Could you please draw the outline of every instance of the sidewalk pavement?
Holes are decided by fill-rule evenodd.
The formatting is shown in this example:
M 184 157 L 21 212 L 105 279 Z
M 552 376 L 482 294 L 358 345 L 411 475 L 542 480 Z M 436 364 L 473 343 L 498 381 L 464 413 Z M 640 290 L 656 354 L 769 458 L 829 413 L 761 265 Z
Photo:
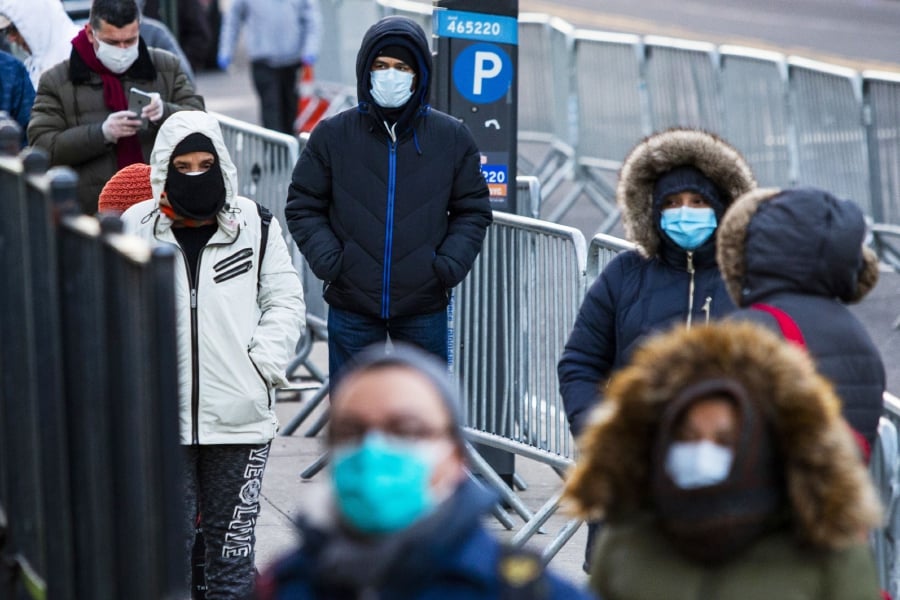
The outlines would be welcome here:
M 298 542 L 292 520 L 300 514 L 312 499 L 322 497 L 314 491 L 327 483 L 328 472 L 324 470 L 310 480 L 301 479 L 300 474 L 321 452 L 324 446 L 324 433 L 312 438 L 305 437 L 304 433 L 314 422 L 327 403 L 323 403 L 290 437 L 278 436 L 273 440 L 262 488 L 261 512 L 257 524 L 256 564 L 261 571 Z M 558 475 L 547 466 L 517 456 L 516 461 L 517 474 L 528 484 L 528 489 L 518 493 L 530 510 L 535 511 L 560 488 L 562 482 Z M 550 563 L 550 568 L 576 584 L 586 584 L 587 578 L 582 569 L 586 527 L 582 526 Z M 527 546 L 539 551 L 552 540 L 560 529 L 568 520 L 565 515 L 556 514 L 545 525 L 545 534 L 536 534 Z M 279 401 L 276 407 L 282 427 L 288 422 L 313 392 L 307 392 L 301 401 Z M 516 531 L 506 531 L 492 515 L 486 515 L 485 525 L 502 540 L 509 540 Z M 312 353 L 313 362 L 323 370 L 327 365 L 327 348 L 325 342 L 317 342 Z M 510 512 L 518 530 L 524 523 L 514 513 Z

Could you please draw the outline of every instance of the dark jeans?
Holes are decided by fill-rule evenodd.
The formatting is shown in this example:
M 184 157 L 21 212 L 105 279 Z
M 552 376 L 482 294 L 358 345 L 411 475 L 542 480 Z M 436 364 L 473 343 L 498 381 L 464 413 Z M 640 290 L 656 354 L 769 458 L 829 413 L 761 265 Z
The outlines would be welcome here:
M 260 61 L 254 61 L 251 66 L 254 85 L 260 100 L 262 125 L 266 128 L 293 135 L 293 125 L 296 117 L 299 97 L 297 92 L 298 74 L 302 63 L 281 67 L 271 67 Z
M 405 342 L 422 348 L 446 362 L 448 358 L 447 343 L 447 315 L 446 310 L 428 314 L 393 318 L 387 320 L 363 315 L 330 307 L 328 313 L 328 335 L 330 387 L 334 389 L 343 369 L 351 365 L 353 356 L 372 344 L 385 342 L 389 336 L 393 342 Z

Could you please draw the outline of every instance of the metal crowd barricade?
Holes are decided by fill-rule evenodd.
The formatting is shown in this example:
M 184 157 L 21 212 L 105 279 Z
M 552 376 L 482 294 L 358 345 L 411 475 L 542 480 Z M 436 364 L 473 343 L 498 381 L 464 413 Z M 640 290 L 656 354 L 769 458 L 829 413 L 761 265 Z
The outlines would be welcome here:
M 872 217 L 876 222 L 900 225 L 900 74 L 865 70 L 862 74 L 863 80 L 863 92 L 868 124 L 869 171 L 871 175 L 870 183 L 872 210 Z
M 796 137 L 796 182 L 806 185 L 814 185 L 830 191 L 837 196 L 855 200 L 867 215 L 872 215 L 870 202 L 867 151 L 862 100 L 862 81 L 859 73 L 851 69 L 791 56 L 788 60 L 791 115 Z
M 545 194 L 549 196 L 572 170 L 574 154 L 574 137 L 572 81 L 572 48 L 574 28 L 561 19 L 538 13 L 521 13 L 518 24 L 519 46 L 517 138 L 520 144 L 537 144 L 543 152 L 535 162 L 519 148 L 519 171 L 539 177 Z
M 900 399 L 886 392 L 884 396 L 884 415 L 879 422 L 878 437 L 873 447 L 870 465 L 870 472 L 877 488 L 885 511 L 884 527 L 870 535 L 881 587 L 893 597 L 900 595 L 900 441 L 898 441 L 898 428 L 900 428 Z
M 433 11 L 430 5 L 408 0 L 376 0 L 381 17 L 393 15 L 398 15 L 407 17 L 417 22 L 428 35 L 433 31 L 432 15 Z
M 358 50 L 366 30 L 378 19 L 377 6 L 370 0 L 320 0 L 322 15 L 322 40 L 326 41 L 328 50 L 320 54 L 316 66 L 316 78 L 322 81 L 339 84 L 351 88 L 355 92 L 357 80 L 355 67 Z
M 558 390 L 556 364 L 575 319 L 584 291 L 585 242 L 582 234 L 576 229 L 505 213 L 496 213 L 481 252 L 470 274 L 455 292 L 453 370 L 459 381 L 464 400 L 468 434 L 472 442 L 521 455 L 548 465 L 561 475 L 573 461 L 575 450 Z M 514 536 L 513 543 L 524 544 L 556 510 L 559 498 L 557 493 L 545 503 Z M 545 560 L 549 560 L 577 529 L 579 521 L 569 522 L 544 551 Z
M 616 255 L 623 251 L 631 250 L 636 248 L 635 244 L 627 240 L 603 233 L 597 233 L 592 239 L 588 248 L 586 263 L 586 286 L 589 288 L 591 284 L 599 275 Z
M 5 217 L 0 226 L 4 280 L 0 318 L 0 336 L 16 342 L 2 345 L 0 425 L 0 596 L 7 598 L 130 598 L 151 600 L 184 595 L 186 576 L 182 569 L 183 527 L 178 419 L 174 309 L 174 254 L 169 250 L 152 251 L 143 241 L 102 229 L 96 218 L 77 215 L 76 176 L 67 167 L 46 171 L 47 157 L 37 150 L 23 157 L 0 157 L 0 191 Z
M 718 54 L 715 44 L 654 36 L 646 36 L 644 40 L 646 55 L 645 74 L 649 103 L 650 120 L 654 131 L 676 126 L 701 128 L 711 131 L 722 131 L 723 113 L 718 82 Z
M 791 182 L 790 164 L 793 150 L 790 145 L 788 104 L 787 65 L 785 56 L 778 53 L 737 46 L 721 46 L 719 50 L 721 63 L 721 91 L 725 114 L 722 135 L 726 140 L 737 148 L 748 161 L 759 184 L 768 187 L 788 187 Z
M 575 181 L 573 187 L 547 217 L 550 221 L 559 221 L 584 194 L 601 212 L 604 219 L 599 227 L 600 231 L 609 231 L 620 217 L 615 202 L 615 177 L 626 154 L 650 128 L 645 116 L 646 98 L 642 76 L 643 46 L 640 37 L 633 35 L 577 30 L 574 35 L 574 72 L 579 74 L 592 73 L 591 77 L 578 76 L 576 80 L 577 134 L 575 146 Z

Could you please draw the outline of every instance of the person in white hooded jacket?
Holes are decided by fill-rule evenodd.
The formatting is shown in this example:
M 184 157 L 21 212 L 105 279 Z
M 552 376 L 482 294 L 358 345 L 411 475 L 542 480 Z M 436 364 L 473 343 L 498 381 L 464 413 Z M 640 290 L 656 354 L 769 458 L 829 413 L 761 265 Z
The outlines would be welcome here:
M 150 157 L 153 198 L 132 206 L 122 216 L 126 230 L 156 244 L 171 244 L 179 250 L 175 268 L 178 341 L 181 439 L 186 460 L 186 488 L 185 559 L 187 564 L 194 539 L 194 519 L 201 514 L 206 546 L 206 579 L 209 598 L 245 598 L 253 592 L 255 529 L 262 479 L 271 440 L 278 429 L 273 407 L 275 387 L 286 383 L 284 370 L 304 329 L 305 311 L 302 288 L 276 218 L 269 221 L 266 239 L 262 239 L 265 212 L 252 200 L 237 195 L 237 174 L 216 119 L 203 111 L 179 111 L 161 126 Z
M 0 26 L 5 29 L 13 27 L 16 32 L 8 36 L 16 46 L 15 52 L 24 63 L 29 73 L 33 86 L 36 91 L 42 73 L 51 67 L 69 58 L 72 49 L 71 41 L 78 34 L 80 29 L 70 18 L 59 0 L 0 0 Z

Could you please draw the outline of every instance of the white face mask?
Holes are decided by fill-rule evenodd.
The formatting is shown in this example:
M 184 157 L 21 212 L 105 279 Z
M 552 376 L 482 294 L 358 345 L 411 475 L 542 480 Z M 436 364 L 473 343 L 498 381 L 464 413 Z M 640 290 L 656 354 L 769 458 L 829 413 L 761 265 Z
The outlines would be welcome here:
M 404 105 L 412 95 L 412 84 L 414 75 L 410 72 L 404 72 L 392 68 L 371 72 L 371 93 L 374 100 L 378 105 L 384 108 L 396 108 Z
M 108 69 L 116 74 L 121 74 L 128 70 L 137 59 L 139 54 L 138 43 L 123 48 L 109 44 L 97 39 L 98 47 L 95 51 L 98 60 Z
M 675 442 L 670 446 L 666 460 L 666 471 L 677 486 L 683 489 L 690 489 L 715 485 L 726 480 L 730 472 L 733 459 L 733 450 L 706 440 L 698 442 Z

